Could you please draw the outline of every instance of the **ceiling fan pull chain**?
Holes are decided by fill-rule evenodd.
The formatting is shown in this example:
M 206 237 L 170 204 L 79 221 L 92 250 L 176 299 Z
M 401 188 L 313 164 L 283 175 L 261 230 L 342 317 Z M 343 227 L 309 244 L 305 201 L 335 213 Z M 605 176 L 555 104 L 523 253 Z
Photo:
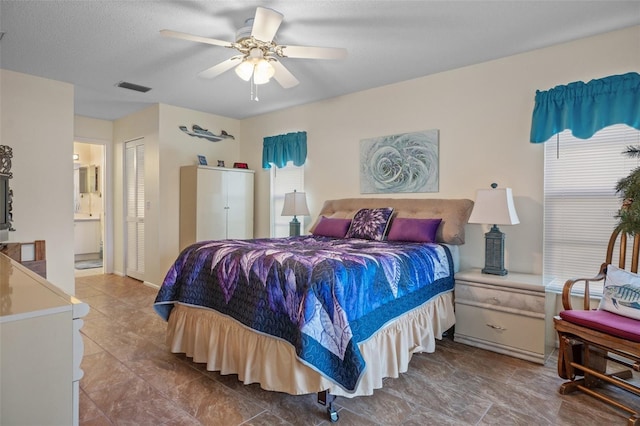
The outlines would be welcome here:
M 258 86 L 259 85 L 255 84 L 254 77 L 253 73 L 250 79 L 250 86 L 251 100 L 254 101 L 258 102 L 259 101 L 258 94 Z
M 252 102 L 255 98 L 254 89 L 255 85 L 253 81 L 253 76 L 252 74 L 250 81 L 250 100 L 252 100 Z

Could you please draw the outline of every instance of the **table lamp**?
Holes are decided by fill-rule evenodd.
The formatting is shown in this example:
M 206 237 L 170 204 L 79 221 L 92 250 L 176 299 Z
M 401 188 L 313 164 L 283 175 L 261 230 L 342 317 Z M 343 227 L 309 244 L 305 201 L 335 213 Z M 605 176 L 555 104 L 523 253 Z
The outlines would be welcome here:
M 284 216 L 294 216 L 290 224 L 290 236 L 300 236 L 300 223 L 297 219 L 297 215 L 305 216 L 310 214 L 308 208 L 306 200 L 306 196 L 304 192 L 297 192 L 295 189 L 294 192 L 286 193 L 285 196 L 283 209 L 281 215 Z
M 500 231 L 497 225 L 512 225 L 520 223 L 514 205 L 511 188 L 497 188 L 497 183 L 491 183 L 491 189 L 478 189 L 473 209 L 468 222 L 478 224 L 491 224 L 493 225 L 489 232 L 485 233 L 485 266 L 482 270 L 482 273 L 497 275 L 507 275 L 508 271 L 504 267 L 504 250 L 505 234 Z

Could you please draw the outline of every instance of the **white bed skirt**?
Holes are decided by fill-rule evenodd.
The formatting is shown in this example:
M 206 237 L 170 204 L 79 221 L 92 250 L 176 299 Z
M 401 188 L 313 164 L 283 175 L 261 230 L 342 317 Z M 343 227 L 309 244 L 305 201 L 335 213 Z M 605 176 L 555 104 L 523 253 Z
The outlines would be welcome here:
M 366 363 L 365 372 L 355 392 L 349 393 L 310 367 L 304 364 L 296 357 L 295 350 L 288 342 L 256 332 L 228 317 L 211 310 L 183 305 L 176 305 L 172 311 L 168 322 L 167 341 L 172 353 L 184 353 L 196 363 L 206 363 L 208 371 L 218 371 L 222 374 L 237 374 L 240 381 L 246 384 L 257 383 L 265 390 L 278 391 L 296 395 L 314 393 L 327 390 L 333 395 L 351 397 L 373 394 L 374 389 L 382 388 L 384 377 L 398 377 L 400 373 L 406 372 L 413 352 L 435 352 L 435 339 L 441 339 L 444 332 L 454 325 L 453 291 L 438 296 L 390 323 L 359 346 Z

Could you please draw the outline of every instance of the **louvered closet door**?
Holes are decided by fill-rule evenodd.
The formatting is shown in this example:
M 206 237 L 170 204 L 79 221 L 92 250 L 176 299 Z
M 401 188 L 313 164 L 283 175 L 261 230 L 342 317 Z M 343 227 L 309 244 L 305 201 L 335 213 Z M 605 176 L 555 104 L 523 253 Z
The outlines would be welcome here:
M 139 139 L 125 144 L 125 180 L 126 206 L 126 240 L 127 244 L 126 263 L 126 275 L 139 280 L 144 281 L 144 257 L 145 253 L 144 238 L 144 215 L 145 211 L 144 207 L 145 203 L 144 194 L 144 148 L 143 139 Z

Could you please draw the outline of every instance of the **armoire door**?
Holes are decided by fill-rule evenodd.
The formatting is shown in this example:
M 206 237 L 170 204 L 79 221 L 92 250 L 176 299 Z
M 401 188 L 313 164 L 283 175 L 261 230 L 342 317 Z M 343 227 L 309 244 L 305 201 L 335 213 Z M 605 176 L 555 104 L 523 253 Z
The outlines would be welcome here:
M 226 185 L 227 226 L 227 238 L 234 239 L 246 239 L 253 238 L 253 194 L 254 174 L 251 172 L 231 171 L 225 173 Z
M 218 240 L 226 238 L 226 209 L 225 172 L 221 171 L 203 168 L 197 168 L 197 198 L 196 207 L 197 211 L 196 216 L 196 241 L 211 240 Z

